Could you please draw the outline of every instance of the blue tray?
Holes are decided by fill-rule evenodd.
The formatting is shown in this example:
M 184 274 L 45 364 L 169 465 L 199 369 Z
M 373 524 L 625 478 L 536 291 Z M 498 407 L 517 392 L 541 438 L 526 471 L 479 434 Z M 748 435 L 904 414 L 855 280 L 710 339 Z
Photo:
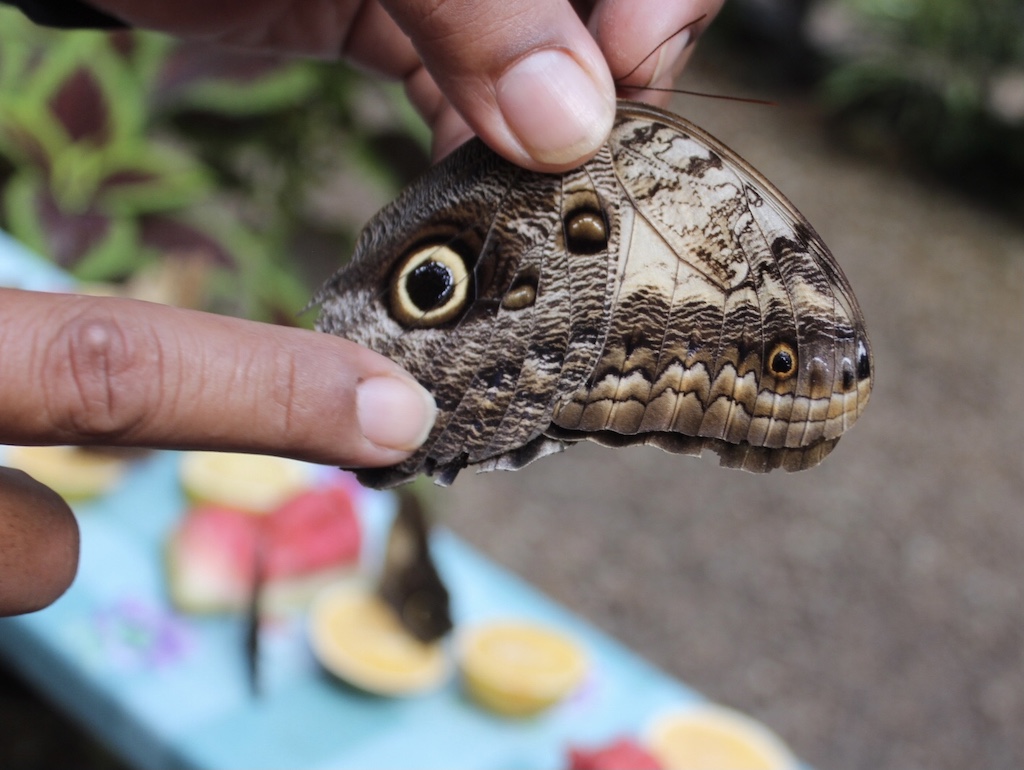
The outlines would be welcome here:
M 244 619 L 236 617 L 196 617 L 177 614 L 168 602 L 163 567 L 163 548 L 167 533 L 187 507 L 178 483 L 179 453 L 161 451 L 135 463 L 123 483 L 107 497 L 75 506 L 82 534 L 80 571 L 73 587 L 53 607 L 30 615 L 0 620 L 0 655 L 130 763 L 141 768 L 335 768 L 415 768 L 539 770 L 567 767 L 567 746 L 595 746 L 623 736 L 638 736 L 655 715 L 701 698 L 695 692 L 661 672 L 506 571 L 494 565 L 447 530 L 436 530 L 433 543 L 439 570 L 452 592 L 455 625 L 495 617 L 521 617 L 562 628 L 586 648 L 592 671 L 580 690 L 561 705 L 530 719 L 509 719 L 492 715 L 466 700 L 454 680 L 438 691 L 418 697 L 393 699 L 371 696 L 344 685 L 319 667 L 309 651 L 302 619 L 273 623 L 261 633 L 264 693 L 251 696 L 243 648 Z M 64 276 L 0 233 L 0 284 L 31 289 L 63 288 L 71 285 Z M 381 543 L 395 506 L 392 494 L 367 492 L 361 497 L 360 514 L 370 543 Z
M 434 547 L 440 573 L 452 590 L 455 624 L 495 617 L 525 617 L 564 629 L 586 648 L 593 673 L 574 697 L 539 717 L 519 721 L 492 715 L 466 700 L 455 681 L 428 695 L 402 699 L 374 697 L 345 686 L 319 667 L 308 650 L 302 618 L 272 623 L 261 632 L 264 693 L 251 696 L 243 651 L 244 620 L 236 617 L 195 617 L 176 614 L 166 596 L 162 552 L 166 534 L 187 506 L 178 485 L 178 453 L 160 452 L 137 464 L 121 487 L 104 499 L 76 506 L 82 534 L 81 568 L 73 588 L 51 608 L 35 614 L 0 621 L 0 652 L 59 703 L 135 765 L 146 768 L 451 768 L 556 768 L 564 766 L 567 744 L 593 744 L 640 731 L 654 714 L 693 699 L 695 695 L 504 570 L 497 568 L 445 529 L 435 532 Z M 380 543 L 393 513 L 393 495 L 367 492 L 359 507 L 369 543 Z

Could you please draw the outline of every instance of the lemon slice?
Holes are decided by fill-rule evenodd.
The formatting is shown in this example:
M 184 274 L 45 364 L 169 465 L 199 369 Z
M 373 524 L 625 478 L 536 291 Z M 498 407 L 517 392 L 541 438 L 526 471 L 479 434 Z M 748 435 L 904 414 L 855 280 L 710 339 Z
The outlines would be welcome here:
M 648 734 L 647 745 L 666 770 L 797 770 L 797 761 L 779 737 L 758 721 L 730 709 L 713 705 L 703 705 L 684 711 L 665 715 L 654 723 Z
M 530 622 L 490 622 L 466 631 L 461 637 L 460 662 L 465 689 L 478 703 L 500 714 L 511 716 L 525 716 L 536 713 L 563 699 L 579 685 L 587 670 L 586 656 L 578 645 L 561 633 Z
M 404 629 L 392 609 L 364 585 L 350 582 L 330 586 L 319 593 L 312 605 L 309 622 L 310 640 L 315 656 L 327 670 L 356 687 L 377 694 L 394 696 L 418 694 L 438 687 L 446 681 L 451 671 L 450 662 L 442 643 L 423 644 Z
M 122 478 L 127 464 L 123 459 L 108 456 L 77 447 L 63 446 L 23 446 L 11 448 L 6 455 L 8 464 L 27 473 L 40 482 L 50 487 L 64 498 L 72 501 L 89 499 L 109 492 Z
M 212 504 L 257 513 L 268 513 L 307 488 L 311 483 L 309 466 L 297 461 L 271 456 L 235 453 L 192 451 L 184 454 L 179 471 L 181 483 L 188 497 L 194 502 Z

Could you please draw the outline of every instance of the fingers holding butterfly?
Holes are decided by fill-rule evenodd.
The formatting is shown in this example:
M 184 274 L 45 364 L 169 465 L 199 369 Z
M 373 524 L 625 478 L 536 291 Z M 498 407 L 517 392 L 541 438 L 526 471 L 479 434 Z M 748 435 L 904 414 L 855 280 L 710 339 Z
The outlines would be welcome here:
M 487 0 L 476 3 L 382 0 L 422 57 L 423 66 L 416 66 L 405 76 L 408 94 L 435 131 L 434 157 L 441 158 L 476 132 L 494 150 L 523 167 L 546 172 L 566 171 L 591 157 L 608 136 L 614 115 L 616 78 L 631 86 L 669 87 L 689 56 L 693 42 L 719 10 L 724 0 L 688 0 L 667 4 L 662 0 L 601 0 L 597 2 Z M 628 96 L 658 103 L 667 102 L 668 94 L 627 88 Z
M 565 170 L 592 156 L 609 135 L 615 111 L 614 85 L 603 53 L 568 0 L 482 0 L 472 3 L 431 0 L 381 0 L 421 55 L 426 71 L 414 70 L 407 79 L 409 95 L 438 131 L 439 150 L 451 147 L 451 137 L 467 134 L 448 111 L 452 109 L 492 148 L 519 165 L 542 171 Z
M 435 157 L 441 157 L 475 132 L 500 154 L 522 166 L 539 171 L 565 171 L 592 157 L 610 132 L 615 109 L 615 78 L 631 85 L 666 87 L 688 57 L 692 41 L 710 22 L 725 0 L 479 0 L 470 3 L 441 0 L 227 0 L 215 3 L 192 0 L 170 4 L 156 0 L 91 0 L 92 5 L 132 25 L 210 42 L 327 58 L 340 55 L 373 70 L 405 79 L 410 96 L 435 131 Z M 629 96 L 662 103 L 668 98 L 650 91 L 630 91 Z M 690 23 L 687 33 L 670 36 Z

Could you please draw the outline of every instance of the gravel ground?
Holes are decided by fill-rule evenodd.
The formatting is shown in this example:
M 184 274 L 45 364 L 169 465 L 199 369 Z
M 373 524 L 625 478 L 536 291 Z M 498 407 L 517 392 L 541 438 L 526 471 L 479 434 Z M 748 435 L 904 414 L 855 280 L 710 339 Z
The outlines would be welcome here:
M 674 109 L 708 129 L 763 171 L 808 217 L 842 263 L 864 310 L 875 352 L 876 386 L 866 414 L 821 467 L 804 473 L 759 476 L 718 468 L 716 458 L 681 458 L 647 448 L 616 450 L 581 446 L 516 473 L 467 476 L 436 498 L 452 525 L 473 543 L 665 669 L 711 696 L 764 719 L 820 770 L 1024 768 L 1024 514 L 1024 420 L 1014 406 L 1024 389 L 1021 331 L 1024 327 L 1024 230 L 949 193 L 830 148 L 812 111 L 784 101 L 774 109 L 686 97 Z M 707 60 L 687 73 L 686 88 L 736 94 L 736 85 L 715 77 Z
M 651 449 L 610 450 L 583 445 L 514 474 L 465 475 L 435 498 L 450 524 L 473 543 L 665 669 L 711 696 L 764 719 L 820 770 L 909 770 L 1018 769 L 1024 766 L 1024 524 L 1024 420 L 1014 406 L 1024 389 L 1024 359 L 1018 334 L 1024 326 L 1024 229 L 949 193 L 835 150 L 826 142 L 814 114 L 798 102 L 771 108 L 687 98 L 674 106 L 748 158 L 797 204 L 832 247 L 858 293 L 875 347 L 876 385 L 870 408 L 822 467 L 806 473 L 756 476 L 718 468 L 714 459 L 679 458 Z M 8 746 L 4 767 L 114 767 L 106 754 L 81 750 L 71 765 L 31 751 L 11 757 L 11 742 L 52 744 L 71 730 L 16 685 L 0 677 L 0 745 Z M 720 93 L 738 92 L 706 58 L 690 69 L 685 86 Z

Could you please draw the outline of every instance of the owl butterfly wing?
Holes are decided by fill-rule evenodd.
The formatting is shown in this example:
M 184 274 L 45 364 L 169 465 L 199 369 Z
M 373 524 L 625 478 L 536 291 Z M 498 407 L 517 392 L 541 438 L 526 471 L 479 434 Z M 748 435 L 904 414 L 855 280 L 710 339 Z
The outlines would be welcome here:
M 391 487 L 423 473 L 436 474 L 440 483 L 448 483 L 468 464 L 489 463 L 494 467 L 516 467 L 563 447 L 563 442 L 545 437 L 558 394 L 572 388 L 594 367 L 603 342 L 610 303 L 616 251 L 607 230 L 596 246 L 574 256 L 566 252 L 562 209 L 602 212 L 591 174 L 584 169 L 561 176 L 528 173 L 507 163 L 474 139 L 409 187 L 364 228 L 351 263 L 330 280 L 315 299 L 323 305 L 317 328 L 369 346 L 400 363 L 434 395 L 440 413 L 424 446 L 405 462 L 389 468 L 359 470 L 360 481 L 374 487 Z M 605 167 L 611 167 L 608 148 L 604 148 Z
M 622 192 L 618 290 L 613 302 L 609 334 L 600 361 L 586 383 L 558 404 L 549 434 L 565 441 L 584 438 L 615 446 L 644 443 L 691 455 L 710 447 L 721 455 L 722 464 L 759 472 L 780 466 L 794 471 L 818 464 L 865 408 L 871 388 L 872 361 L 863 319 L 849 285 L 831 254 L 801 214 L 761 175 L 721 143 L 689 122 L 647 105 L 621 103 L 610 142 L 614 171 Z
M 375 487 L 393 486 L 425 472 L 448 484 L 465 465 L 512 469 L 585 438 L 610 445 L 645 443 L 692 455 L 712 447 L 726 464 L 756 471 L 807 468 L 821 460 L 862 411 L 870 394 L 872 362 L 861 314 L 845 277 L 811 226 L 771 184 L 722 144 L 693 125 L 660 109 L 623 102 L 609 143 L 584 167 L 558 176 L 529 173 L 506 163 L 477 141 L 469 142 L 405 191 L 365 227 L 352 262 L 321 289 L 319 329 L 358 341 L 398 361 L 435 395 L 440 414 L 424 446 L 401 465 L 358 472 L 361 481 Z

